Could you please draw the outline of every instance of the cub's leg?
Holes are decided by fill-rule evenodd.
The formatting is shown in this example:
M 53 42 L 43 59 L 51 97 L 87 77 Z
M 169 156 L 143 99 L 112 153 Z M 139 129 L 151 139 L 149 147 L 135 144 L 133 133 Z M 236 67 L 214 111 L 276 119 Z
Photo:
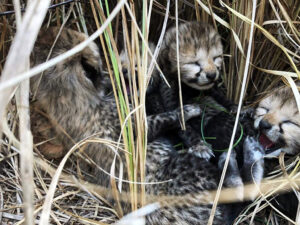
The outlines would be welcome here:
M 243 199 L 243 182 L 238 166 L 236 158 L 236 153 L 233 149 L 230 156 L 228 167 L 227 168 L 225 177 L 224 182 L 224 186 L 227 187 L 237 187 L 236 192 L 235 194 L 239 197 L 237 198 L 241 200 Z M 222 153 L 219 159 L 218 163 L 218 167 L 221 172 L 223 170 L 226 158 L 227 158 L 228 153 L 227 151 L 223 153 Z
M 245 139 L 243 147 L 244 160 L 242 170 L 242 174 L 244 182 L 255 183 L 259 185 L 262 179 L 263 179 L 264 169 L 264 150 L 260 143 L 254 138 L 249 136 Z
M 185 224 L 202 225 L 207 224 L 211 210 L 212 205 L 206 201 L 206 191 L 217 189 L 218 173 L 218 169 L 211 163 L 192 154 L 177 151 L 170 140 L 161 138 L 149 143 L 147 149 L 146 182 L 157 183 L 146 185 L 146 190 L 148 194 L 159 196 L 163 199 L 163 196 L 173 197 L 172 198 L 176 204 L 166 204 L 161 208 L 146 216 L 146 224 L 157 225 L 180 225 Z M 225 225 L 224 221 L 227 221 L 227 215 L 223 207 L 218 206 L 214 220 L 214 225 Z M 176 198 L 184 197 L 185 197 L 176 202 Z
M 197 131 L 188 121 L 185 125 L 185 130 L 180 130 L 179 129 L 178 134 L 184 145 L 188 147 L 188 150 L 191 154 L 191 152 L 195 153 L 198 157 L 208 160 L 213 156 L 214 156 L 213 151 L 212 152 L 211 147 L 204 143 L 199 134 L 199 132 L 200 128 L 201 127 L 197 127 Z M 170 82 L 171 88 L 169 88 L 163 81 L 160 87 L 160 95 L 162 96 L 162 100 L 164 107 L 166 111 L 170 111 L 178 106 L 178 91 L 177 86 L 175 82 Z M 179 122 L 181 119 L 181 117 L 179 117 Z
M 178 109 L 154 115 L 147 116 L 148 130 L 148 140 L 149 142 L 153 140 L 158 136 L 164 132 L 168 130 L 169 130 L 180 127 L 180 115 L 181 111 L 179 107 Z M 185 105 L 183 108 L 184 116 L 185 120 L 188 120 L 201 114 L 201 110 L 199 105 Z
M 244 193 L 243 183 L 255 183 L 260 184 L 263 177 L 264 167 L 264 152 L 262 147 L 259 143 L 255 138 L 247 136 L 243 144 L 243 153 L 244 157 L 243 166 L 240 172 L 236 159 L 236 153 L 233 151 L 231 155 L 225 178 L 224 182 L 224 186 L 229 187 L 237 187 L 235 195 L 236 194 L 241 201 L 243 199 Z M 250 202 L 243 202 L 241 203 L 236 203 L 228 204 L 227 206 L 230 224 L 234 221 L 241 212 Z M 223 152 L 219 159 L 218 166 L 221 171 L 224 165 L 225 160 L 227 156 L 227 152 Z M 253 196 L 250 198 L 254 199 L 258 191 L 254 189 L 251 194 Z

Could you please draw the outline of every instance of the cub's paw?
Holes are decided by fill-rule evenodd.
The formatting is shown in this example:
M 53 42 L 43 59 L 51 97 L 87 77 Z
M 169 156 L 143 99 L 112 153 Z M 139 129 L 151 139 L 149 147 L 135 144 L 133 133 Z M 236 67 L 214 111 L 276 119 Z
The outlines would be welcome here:
M 228 187 L 235 187 L 235 191 L 234 189 L 233 192 L 237 197 L 240 201 L 243 200 L 244 194 L 244 189 L 242 177 L 241 177 L 236 158 L 236 152 L 233 150 L 230 155 L 229 162 L 226 172 L 224 183 L 225 186 Z M 223 152 L 219 158 L 218 165 L 219 170 L 222 171 L 223 171 L 226 158 L 227 158 L 228 152 Z
M 248 182 L 253 182 L 257 185 L 260 184 L 261 180 L 263 179 L 264 171 L 264 157 L 265 153 L 263 148 L 259 142 L 255 138 L 248 136 L 247 137 L 244 142 L 243 150 L 244 158 L 244 162 L 242 170 L 244 179 Z M 259 193 L 259 189 L 256 185 L 255 188 L 253 188 L 249 194 L 250 194 L 250 199 L 254 200 L 258 193 Z
M 262 159 L 264 159 L 263 158 L 265 154 L 263 147 L 259 142 L 258 140 L 257 140 L 253 137 L 247 136 L 247 137 L 244 142 L 243 146 L 244 162 L 245 163 L 249 163 L 251 164 Z
M 231 105 L 229 109 L 230 114 L 236 114 L 237 112 L 238 106 L 234 104 L 235 105 Z
M 218 167 L 220 170 L 224 170 L 223 169 L 225 163 L 226 157 L 227 159 L 228 152 L 226 151 L 222 153 L 219 158 L 218 163 Z M 229 163 L 230 163 L 234 165 L 235 165 L 236 159 L 236 153 L 233 149 L 230 155 Z M 238 171 L 238 168 L 237 169 Z
M 201 109 L 199 105 L 195 104 L 190 104 L 188 105 L 184 105 L 183 107 L 184 117 L 185 121 L 186 121 L 194 117 L 196 117 L 200 115 L 201 113 Z M 180 109 L 178 109 L 179 113 L 181 112 Z
M 194 154 L 195 155 L 200 158 L 202 158 L 208 160 L 212 157 L 214 157 L 214 154 L 211 148 L 205 144 L 203 143 L 199 144 L 193 146 L 188 149 L 188 153 Z
M 241 119 L 248 118 L 246 117 L 250 118 L 253 118 L 255 113 L 255 108 L 251 107 L 243 108 L 245 107 L 243 107 L 240 112 L 240 115 Z M 233 105 L 231 106 L 230 107 L 230 113 L 235 114 L 236 114 L 238 109 L 238 105 Z
M 254 117 L 255 112 L 255 108 L 253 107 L 247 107 L 249 108 L 245 108 L 241 110 L 241 119 L 248 118 L 249 118 L 253 119 Z

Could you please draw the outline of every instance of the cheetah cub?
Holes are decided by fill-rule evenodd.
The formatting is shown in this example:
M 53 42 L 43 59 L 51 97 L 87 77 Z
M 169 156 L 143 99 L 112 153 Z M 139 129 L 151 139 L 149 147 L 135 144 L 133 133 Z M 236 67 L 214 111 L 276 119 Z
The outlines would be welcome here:
M 266 156 L 266 174 L 273 172 L 275 167 L 279 166 L 278 160 L 273 157 L 279 156 L 282 151 L 288 155 L 297 155 L 300 151 L 300 115 L 296 100 L 291 88 L 286 86 L 283 87 L 279 87 L 272 91 L 264 98 L 260 101 L 256 108 L 254 116 L 254 127 L 260 132 L 259 139 L 260 143 L 264 147 Z M 297 193 L 292 191 L 287 193 L 276 196 L 272 203 L 276 208 L 289 217 L 295 220 L 298 212 L 297 210 L 299 205 Z M 294 167 L 287 166 L 288 173 L 293 170 Z M 297 86 L 299 87 L 299 82 L 296 82 Z M 289 165 L 287 161 L 285 165 Z
M 273 91 L 269 96 L 260 101 L 256 109 L 254 117 L 255 119 L 254 126 L 261 132 L 260 139 L 261 144 L 265 147 L 267 154 L 271 154 L 275 156 L 279 156 L 280 152 L 285 152 L 292 155 L 298 154 L 300 151 L 300 116 L 295 98 L 292 91 L 290 87 L 282 87 L 277 90 Z
M 48 122 L 50 129 L 44 132 L 38 129 L 38 133 L 33 130 L 35 136 L 45 136 L 48 140 L 56 136 L 56 141 L 49 144 L 64 146 L 59 155 L 62 155 L 76 143 L 92 136 L 98 138 L 102 138 L 114 141 L 118 141 L 121 132 L 116 104 L 114 98 L 106 98 L 99 94 L 106 87 L 107 83 L 103 84 L 104 76 L 102 72 L 102 65 L 98 48 L 96 44 L 91 42 L 84 50 L 48 69 L 40 76 L 36 76 L 31 79 L 31 91 L 36 94 L 36 101 L 33 103 L 35 108 L 44 115 L 43 119 L 38 116 L 33 117 L 35 126 L 41 124 L 48 127 Z M 108 184 L 109 179 L 108 175 L 100 171 L 94 165 L 100 165 L 105 171 L 109 171 L 116 153 L 111 147 L 104 144 L 90 143 L 84 146 L 83 152 L 88 158 L 94 162 L 89 169 L 93 172 L 91 178 L 102 184 Z M 151 141 L 161 133 L 169 129 L 173 129 L 180 126 L 178 121 L 179 115 L 179 109 L 160 114 L 147 117 L 148 125 L 148 141 Z M 32 64 L 36 65 L 45 61 L 48 55 L 59 29 L 55 27 L 41 33 L 38 38 L 31 58 Z M 65 29 L 60 35 L 53 49 L 51 57 L 54 57 L 65 52 L 86 39 L 86 35 L 73 30 Z M 200 115 L 200 107 L 196 105 L 187 105 L 183 108 L 187 119 Z M 125 152 L 117 152 L 118 158 L 125 163 Z M 48 146 L 44 151 L 50 150 Z
M 175 27 L 169 29 L 166 34 L 159 57 L 159 64 L 171 87 L 170 89 L 162 80 L 160 83 L 160 88 L 159 88 L 164 110 L 166 111 L 174 109 L 179 106 L 178 76 L 178 69 L 180 72 L 180 77 L 182 84 L 182 89 L 183 103 L 185 104 L 200 94 L 199 91 L 207 90 L 212 88 L 219 77 L 222 61 L 222 56 L 223 50 L 220 36 L 213 28 L 211 25 L 205 23 L 191 22 L 181 23 L 178 28 L 179 48 L 179 69 L 177 66 L 176 33 Z M 204 144 L 200 137 L 188 122 L 185 131 L 179 131 L 179 136 L 191 152 L 197 152 L 199 156 L 208 159 L 213 155 L 213 153 L 210 147 Z
M 146 109 L 147 115 L 151 115 L 161 113 L 167 111 L 163 109 L 163 104 L 161 100 L 161 97 L 158 91 L 157 92 L 159 85 L 160 80 L 159 73 L 156 67 L 154 67 L 152 72 L 150 75 L 150 77 L 146 77 L 146 75 L 142 75 L 144 76 L 138 78 L 138 79 L 142 79 L 143 83 L 149 79 L 149 81 L 147 85 L 146 94 Z M 120 53 L 120 58 L 122 69 L 126 84 L 128 87 L 128 93 L 130 96 L 129 90 L 130 90 L 129 86 L 130 82 L 132 82 L 133 73 L 132 69 L 136 70 L 135 71 L 136 77 L 139 75 L 137 73 L 137 68 L 136 59 L 134 68 L 131 68 L 131 63 L 126 50 L 122 49 Z M 156 48 L 155 44 L 149 41 L 148 44 L 149 52 L 150 50 L 153 54 Z M 152 59 L 150 54 L 148 54 L 147 67 L 150 68 L 150 66 Z M 141 42 L 139 47 L 140 51 L 140 55 L 142 59 L 142 44 Z M 137 82 L 137 78 L 136 78 L 136 82 Z
M 111 98 L 104 98 L 98 93 L 103 89 L 101 61 L 96 44 L 91 42 L 83 51 L 56 65 L 44 71 L 43 76 L 36 76 L 31 79 L 32 92 L 36 92 L 36 100 L 35 104 L 47 117 L 52 125 L 52 130 L 64 148 L 68 150 L 77 142 L 91 136 L 108 140 L 117 141 L 121 131 L 115 100 Z M 203 191 L 216 189 L 219 178 L 218 168 L 204 159 L 200 159 L 192 152 L 179 152 L 174 149 L 174 145 L 169 140 L 160 137 L 160 130 L 179 128 L 179 110 L 175 109 L 167 112 L 147 117 L 150 135 L 148 139 L 146 167 L 146 182 L 155 182 L 155 185 L 146 185 L 147 194 L 180 196 L 187 194 L 194 194 Z M 115 157 L 125 163 L 125 153 L 103 143 L 87 143 L 81 151 L 86 159 L 95 163 L 88 163 L 84 160 L 81 166 L 84 172 L 84 178 L 105 186 L 109 186 L 110 177 L 98 168 L 109 171 Z M 147 224 L 196 224 L 203 225 L 207 223 L 211 209 L 211 204 L 204 204 L 192 199 L 179 206 L 166 206 L 146 216 Z M 40 34 L 33 52 L 32 61 L 34 65 L 44 62 L 58 32 L 58 28 L 51 28 Z M 52 51 L 52 58 L 66 51 L 87 38 L 85 35 L 72 30 L 64 29 Z M 229 215 L 225 205 L 217 207 L 214 224 L 226 224 Z M 200 115 L 201 111 L 197 105 L 184 105 L 185 118 L 189 119 Z M 230 164 L 231 171 L 235 171 L 236 162 Z M 116 176 L 120 169 L 116 163 Z M 124 178 L 129 177 L 125 173 Z M 157 183 L 163 181 L 167 182 Z
M 181 24 L 178 28 L 179 48 L 179 66 L 181 81 L 192 88 L 199 90 L 206 90 L 212 88 L 219 76 L 222 62 L 223 49 L 220 36 L 211 25 L 205 23 L 191 22 Z M 163 71 L 168 78 L 173 81 L 177 80 L 177 61 L 176 38 L 176 28 L 174 27 L 167 31 L 162 47 L 162 50 L 159 59 L 159 61 Z

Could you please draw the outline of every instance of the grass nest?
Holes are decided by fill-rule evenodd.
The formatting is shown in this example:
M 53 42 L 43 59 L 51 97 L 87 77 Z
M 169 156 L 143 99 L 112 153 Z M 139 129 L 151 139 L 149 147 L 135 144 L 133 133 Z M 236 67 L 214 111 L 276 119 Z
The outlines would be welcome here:
M 176 22 L 197 20 L 212 23 L 221 35 L 224 48 L 224 60 L 222 82 L 225 88 L 225 96 L 237 104 L 244 86 L 245 93 L 243 105 L 253 105 L 263 96 L 283 83 L 293 86 L 300 75 L 299 69 L 300 63 L 300 6 L 297 0 L 283 1 L 216 1 L 184 0 L 140 1 L 72 0 L 64 1 L 60 0 L 30 1 L 19 0 L 12 1 L 2 0 L 0 4 L 0 71 L 1 75 L 0 90 L 0 115 L 5 115 L 0 126 L 0 224 L 27 224 L 42 223 L 42 212 L 50 215 L 50 224 L 133 224 L 133 220 L 120 220 L 122 214 L 118 208 L 110 204 L 109 197 L 117 190 L 110 190 L 87 183 L 77 178 L 76 158 L 70 157 L 65 168 L 60 160 L 47 160 L 38 150 L 38 144 L 33 145 L 28 126 L 29 91 L 28 78 L 38 73 L 28 69 L 27 63 L 31 50 L 40 27 L 54 26 L 71 28 L 90 35 L 102 29 L 96 41 L 103 54 L 104 65 L 112 76 L 119 76 L 117 49 L 122 49 L 125 41 L 130 45 L 132 40 L 142 41 L 146 47 L 149 40 L 156 43 L 160 41 L 161 35 L 168 27 L 173 26 Z M 285 188 L 275 188 L 274 182 L 285 182 L 297 192 L 298 176 L 298 161 L 300 157 L 296 156 L 283 164 L 284 160 L 271 168 L 268 178 L 262 184 L 262 193 L 237 220 L 235 224 L 290 224 L 294 223 L 291 219 L 277 211 L 270 202 L 271 191 L 280 192 Z M 132 203 L 132 208 L 136 209 L 145 202 L 146 197 L 142 186 L 127 194 L 127 200 Z M 136 140 L 133 152 L 133 159 L 137 159 L 136 155 L 141 154 L 139 149 L 143 142 L 144 135 L 140 135 L 140 140 Z M 143 181 L 145 175 L 137 167 L 134 171 L 138 181 Z M 137 215 L 128 215 L 130 219 L 135 219 L 136 224 L 144 224 Z M 145 71 L 146 65 L 136 73 L 140 80 Z M 280 180 L 282 174 L 290 174 L 288 182 Z M 116 97 L 121 106 L 125 103 L 118 94 Z M 51 190 L 55 195 L 49 200 L 46 196 Z M 171 203 L 167 195 L 160 203 Z M 296 98 L 300 100 L 299 93 L 293 89 Z M 251 52 L 247 53 L 248 44 L 252 44 Z M 141 103 L 139 96 L 135 96 L 137 103 Z M 53 180 L 57 183 L 54 187 L 50 185 Z M 141 57 L 133 51 L 135 58 Z M 139 87 L 140 91 L 145 91 L 145 87 Z M 254 10 L 256 12 L 255 17 L 251 19 Z M 141 133 L 146 129 L 142 124 Z M 251 33 L 251 23 L 255 27 Z M 23 31 L 23 35 L 18 35 L 18 31 Z M 143 111 L 135 120 L 142 117 Z M 120 120 L 127 118 L 125 113 Z M 145 212 L 138 211 L 140 216 Z M 49 209 L 44 211 L 43 207 Z

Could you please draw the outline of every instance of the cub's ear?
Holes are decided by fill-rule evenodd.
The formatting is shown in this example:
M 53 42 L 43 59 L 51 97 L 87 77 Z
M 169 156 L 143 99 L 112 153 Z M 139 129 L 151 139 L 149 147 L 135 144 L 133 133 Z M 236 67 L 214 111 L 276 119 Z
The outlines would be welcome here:
M 85 72 L 86 77 L 92 82 L 96 88 L 99 82 L 102 77 L 102 75 L 100 69 L 101 68 L 96 68 L 95 66 L 88 63 L 88 59 L 87 59 L 84 57 L 82 57 L 81 60 L 81 64 Z
M 36 42 L 40 45 L 46 45 L 48 46 L 53 44 L 59 31 L 59 28 L 57 27 L 51 27 L 47 29 L 43 28 L 40 31 Z

